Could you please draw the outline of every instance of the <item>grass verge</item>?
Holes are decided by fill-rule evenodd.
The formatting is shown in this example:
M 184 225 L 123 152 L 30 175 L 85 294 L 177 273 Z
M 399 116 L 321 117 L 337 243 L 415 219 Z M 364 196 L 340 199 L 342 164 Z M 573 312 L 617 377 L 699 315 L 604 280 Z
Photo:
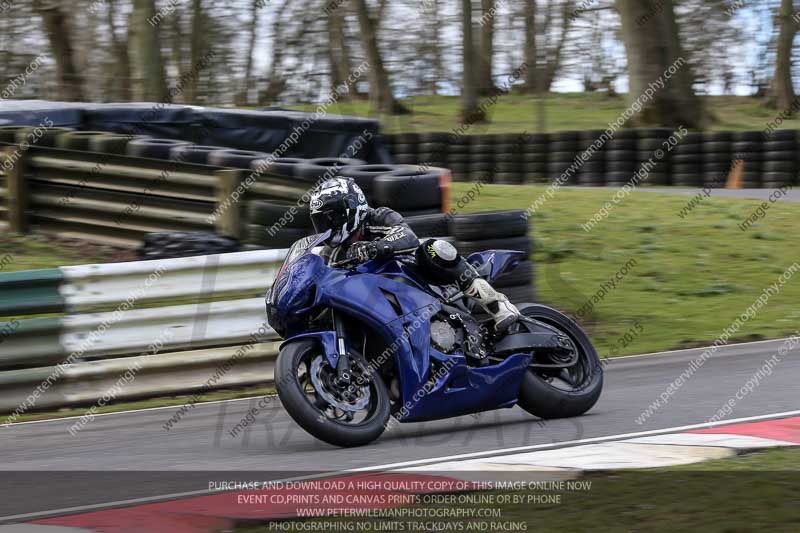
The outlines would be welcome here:
M 485 125 L 475 124 L 468 129 L 467 134 L 490 133 L 512 133 L 538 131 L 540 109 L 544 110 L 544 131 L 605 129 L 608 123 L 616 120 L 626 108 L 625 95 L 611 97 L 603 93 L 552 93 L 545 96 L 543 106 L 536 96 L 513 94 L 500 96 L 495 105 L 488 106 L 488 115 L 491 122 Z M 460 99 L 456 96 L 420 96 L 401 100 L 414 112 L 410 115 L 392 116 L 376 116 L 382 123 L 382 130 L 389 133 L 439 131 L 451 131 L 460 125 Z M 760 99 L 740 96 L 705 96 L 703 100 L 715 118 L 712 130 L 764 130 L 769 122 L 775 120 L 776 110 L 767 108 Z M 368 102 L 363 100 L 337 102 L 328 109 L 328 113 L 371 117 Z M 800 117 L 783 122 L 781 128 L 800 129 Z M 316 109 L 316 105 L 301 105 L 294 109 L 309 111 Z
M 135 252 L 105 245 L 89 243 L 71 239 L 65 239 L 38 234 L 21 235 L 4 231 L 0 236 L 0 273 L 27 270 L 56 268 L 62 266 L 135 260 Z
M 709 345 L 798 259 L 792 251 L 800 248 L 800 220 L 797 216 L 797 204 L 782 201 L 772 204 L 765 217 L 744 233 L 737 226 L 753 212 L 761 201 L 711 197 L 682 218 L 678 214 L 692 196 L 635 192 L 614 207 L 608 216 L 587 233 L 582 227 L 604 203 L 611 200 L 616 190 L 560 189 L 531 219 L 531 234 L 535 240 L 536 282 L 539 301 L 576 316 L 583 309 L 581 321 L 602 354 L 631 354 Z M 733 341 L 748 341 L 782 337 L 796 331 L 800 315 L 796 302 L 800 297 L 800 277 L 788 281 L 759 312 L 733 335 Z M 545 190 L 539 186 L 491 186 L 482 187 L 478 196 L 464 208 L 464 212 L 528 208 Z M 460 183 L 454 186 L 453 199 L 459 199 L 473 185 Z M 613 289 L 602 290 L 621 269 L 627 272 Z

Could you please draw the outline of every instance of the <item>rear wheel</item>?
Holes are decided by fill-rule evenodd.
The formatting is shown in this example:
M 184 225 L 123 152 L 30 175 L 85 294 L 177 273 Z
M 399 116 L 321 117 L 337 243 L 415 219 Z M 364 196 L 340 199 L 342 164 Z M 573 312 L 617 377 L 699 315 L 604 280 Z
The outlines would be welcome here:
M 360 357 L 351 355 L 351 368 L 352 376 L 348 384 L 339 383 L 336 369 L 331 366 L 317 343 L 309 340 L 302 340 L 288 344 L 281 350 L 276 364 L 275 377 L 277 391 L 281 401 L 293 419 L 311 435 L 330 444 L 343 447 L 353 447 L 367 444 L 377 439 L 384 431 L 390 415 L 390 403 L 388 391 L 380 376 Z
M 552 369 L 532 366 L 527 371 L 522 384 L 518 403 L 523 409 L 540 418 L 549 419 L 571 417 L 583 414 L 593 407 L 600 397 L 603 383 L 603 369 L 598 355 L 589 338 L 573 320 L 556 310 L 542 305 L 529 304 L 519 307 L 524 316 L 537 320 L 557 329 L 565 337 L 564 345 L 570 349 L 550 354 L 536 354 L 533 363 L 545 365 L 563 365 L 567 368 Z

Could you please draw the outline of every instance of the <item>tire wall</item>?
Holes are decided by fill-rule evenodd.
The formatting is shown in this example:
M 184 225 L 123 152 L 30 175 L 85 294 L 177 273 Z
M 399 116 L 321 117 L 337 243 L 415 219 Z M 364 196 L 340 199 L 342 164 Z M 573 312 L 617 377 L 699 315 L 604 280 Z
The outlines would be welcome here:
M 672 148 L 669 141 L 674 132 L 663 127 L 618 130 L 610 140 L 599 142 L 604 130 L 564 131 L 541 134 L 485 134 L 456 136 L 445 132 L 413 133 L 384 135 L 380 138 L 396 162 L 444 167 L 451 169 L 454 181 L 479 181 L 498 184 L 541 183 L 550 182 L 559 177 L 592 145 L 591 156 L 566 178 L 565 185 L 594 186 L 621 186 L 628 182 L 652 157 L 654 162 L 646 178 L 638 182 L 639 186 L 659 186 L 724 187 L 734 162 L 743 161 L 741 185 L 748 188 L 770 188 L 798 182 L 800 134 L 795 130 L 688 133 Z M 663 157 L 655 157 L 658 150 L 663 150 Z

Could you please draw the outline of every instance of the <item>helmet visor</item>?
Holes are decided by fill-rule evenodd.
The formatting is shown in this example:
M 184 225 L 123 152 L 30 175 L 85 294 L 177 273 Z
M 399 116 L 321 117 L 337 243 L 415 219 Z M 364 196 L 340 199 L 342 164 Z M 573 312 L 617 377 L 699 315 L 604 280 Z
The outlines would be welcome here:
M 316 233 L 323 233 L 330 230 L 333 236 L 346 225 L 348 221 L 347 210 L 343 209 L 324 209 L 315 213 L 311 213 L 310 217 Z

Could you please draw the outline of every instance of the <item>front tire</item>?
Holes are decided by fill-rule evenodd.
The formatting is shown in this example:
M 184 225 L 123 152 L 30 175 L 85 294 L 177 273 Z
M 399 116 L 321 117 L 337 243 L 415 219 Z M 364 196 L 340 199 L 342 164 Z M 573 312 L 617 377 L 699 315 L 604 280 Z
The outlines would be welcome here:
M 579 416 L 590 410 L 599 399 L 603 384 L 603 368 L 596 350 L 588 337 L 578 325 L 568 317 L 557 310 L 539 304 L 528 304 L 520 306 L 520 312 L 527 317 L 538 320 L 556 328 L 569 337 L 573 344 L 579 350 L 579 361 L 565 373 L 528 368 L 522 383 L 518 403 L 527 412 L 544 419 L 552 419 Z
M 325 358 L 316 342 L 305 339 L 287 344 L 280 352 L 275 367 L 275 381 L 278 395 L 283 405 L 292 418 L 304 429 L 313 436 L 332 445 L 343 447 L 354 447 L 369 444 L 378 438 L 384 431 L 390 416 L 390 403 L 388 390 L 377 372 L 369 372 L 368 396 L 362 420 L 349 419 L 351 412 L 338 409 L 330 403 L 337 392 L 325 390 L 322 396 L 311 378 L 311 372 L 320 372 L 320 357 Z

